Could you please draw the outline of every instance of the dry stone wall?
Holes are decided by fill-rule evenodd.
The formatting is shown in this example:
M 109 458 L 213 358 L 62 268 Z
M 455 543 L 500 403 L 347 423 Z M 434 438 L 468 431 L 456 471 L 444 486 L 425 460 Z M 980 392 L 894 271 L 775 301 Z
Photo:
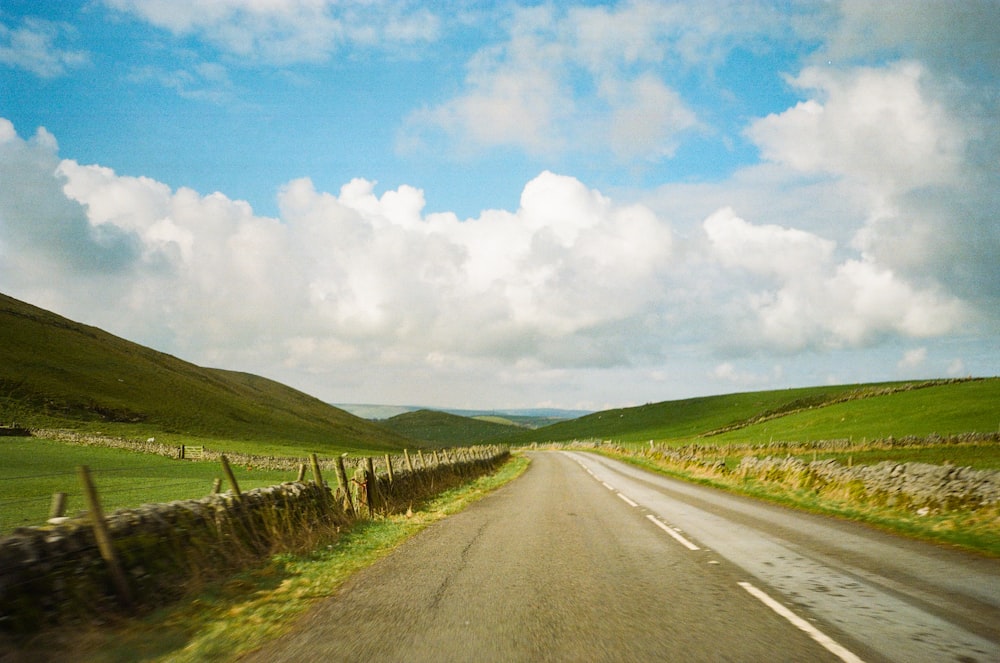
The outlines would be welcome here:
M 360 476 L 349 484 L 351 502 L 342 487 L 296 482 L 247 491 L 238 496 L 231 493 L 115 511 L 105 519 L 134 604 L 157 605 L 174 597 L 196 577 L 210 577 L 231 571 L 280 548 L 284 539 L 302 540 L 303 532 L 346 525 L 359 517 L 402 510 L 445 489 L 494 470 L 510 456 L 506 449 L 494 448 L 487 452 L 455 452 L 445 461 L 413 470 L 397 469 L 390 480 L 388 472 Z M 40 527 L 20 528 L 0 540 L 0 632 L 25 633 L 46 625 L 84 619 L 123 607 L 110 569 L 100 552 L 93 526 L 86 516 Z

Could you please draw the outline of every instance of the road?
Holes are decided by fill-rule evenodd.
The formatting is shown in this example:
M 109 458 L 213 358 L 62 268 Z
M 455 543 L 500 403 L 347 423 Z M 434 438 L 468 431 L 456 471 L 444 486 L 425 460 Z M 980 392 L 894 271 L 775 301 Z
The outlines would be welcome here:
M 878 533 L 864 526 L 796 512 L 666 478 L 591 453 L 537 452 L 526 474 L 464 511 L 430 527 L 383 560 L 354 577 L 301 620 L 291 633 L 245 659 L 251 661 L 804 661 L 1000 661 L 1000 562 Z

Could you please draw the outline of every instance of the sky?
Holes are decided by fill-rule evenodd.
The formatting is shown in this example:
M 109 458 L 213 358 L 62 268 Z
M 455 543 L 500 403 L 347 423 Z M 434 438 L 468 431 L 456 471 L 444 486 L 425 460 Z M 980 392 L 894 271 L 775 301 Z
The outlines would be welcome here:
M 721 393 L 903 379 L 1000 375 L 1000 1 L 869 0 L 537 2 L 330 0 L 0 0 L 0 292 L 195 363 L 265 375 L 332 403 L 373 403 L 471 409 L 549 407 L 595 410 Z

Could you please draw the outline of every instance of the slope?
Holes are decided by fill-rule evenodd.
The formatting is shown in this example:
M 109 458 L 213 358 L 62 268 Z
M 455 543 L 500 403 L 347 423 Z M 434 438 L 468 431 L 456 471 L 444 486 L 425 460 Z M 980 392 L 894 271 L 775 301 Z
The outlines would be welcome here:
M 748 439 L 759 440 L 778 431 L 787 436 L 773 439 L 831 439 L 851 436 L 908 435 L 955 432 L 993 432 L 999 423 L 1000 380 L 992 378 L 983 380 L 951 380 L 830 386 L 741 393 L 687 399 L 605 411 L 511 436 L 505 442 L 520 444 L 535 442 L 602 439 L 630 442 L 654 440 L 700 441 Z M 845 425 L 854 410 L 859 412 L 854 426 L 848 430 Z M 817 419 L 817 414 L 837 406 L 829 419 Z
M 281 384 L 255 375 L 198 366 L 70 320 L 4 295 L 0 295 L 0 420 L 35 427 L 71 427 L 130 435 L 173 433 L 221 439 L 246 440 L 313 448 L 317 451 L 399 449 L 409 440 Z

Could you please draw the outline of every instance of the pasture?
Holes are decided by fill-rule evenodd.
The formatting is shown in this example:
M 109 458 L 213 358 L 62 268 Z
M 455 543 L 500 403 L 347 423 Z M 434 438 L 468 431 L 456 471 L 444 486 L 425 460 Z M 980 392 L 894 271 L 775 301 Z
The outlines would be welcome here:
M 229 489 L 219 463 L 172 459 L 157 455 L 93 446 L 83 446 L 32 437 L 0 438 L 0 535 L 17 527 L 43 524 L 48 517 L 53 493 L 67 493 L 66 515 L 74 515 L 87 509 L 76 469 L 82 465 L 90 466 L 105 512 L 143 504 L 200 498 L 210 494 L 215 478 L 223 479 L 222 491 Z M 242 491 L 296 479 L 291 473 L 236 465 L 232 468 Z

